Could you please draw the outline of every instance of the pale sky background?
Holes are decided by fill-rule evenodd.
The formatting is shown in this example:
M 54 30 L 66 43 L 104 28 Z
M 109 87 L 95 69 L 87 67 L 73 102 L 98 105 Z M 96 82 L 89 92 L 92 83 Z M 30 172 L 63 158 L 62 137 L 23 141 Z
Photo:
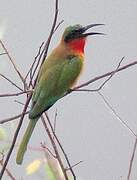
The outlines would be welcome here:
M 59 101 L 53 106 L 49 112 L 50 117 L 53 119 L 56 108 L 58 112 L 56 132 L 72 164 L 74 164 L 81 160 L 84 162 L 75 168 L 75 172 L 79 180 L 126 180 L 131 156 L 135 138 L 116 118 L 104 103 L 99 95 L 95 93 L 76 92 Z M 105 23 L 106 26 L 94 29 L 98 32 L 105 32 L 107 36 L 95 36 L 89 37 L 85 50 L 85 69 L 78 84 L 86 81 L 96 76 L 112 70 L 117 67 L 119 60 L 124 56 L 126 57 L 123 64 L 127 64 L 137 59 L 137 0 L 85 0 L 71 0 L 67 1 L 59 0 L 59 21 L 64 19 L 64 22 L 54 36 L 51 43 L 50 51 L 55 47 L 58 42 L 65 27 L 69 25 L 79 24 L 86 25 L 92 23 Z M 0 0 L 0 22 L 4 21 L 6 25 L 6 31 L 3 39 L 6 44 L 11 55 L 15 60 L 18 66 L 24 75 L 27 71 L 35 56 L 42 41 L 47 39 L 53 18 L 54 8 L 54 1 L 44 0 L 11 0 Z M 137 67 L 135 66 L 116 75 L 105 87 L 102 92 L 117 112 L 123 119 L 136 133 L 137 129 L 137 80 L 136 75 Z M 22 166 L 17 166 L 15 162 L 15 153 L 17 150 L 16 147 L 8 166 L 18 180 L 23 179 L 32 180 L 44 179 L 45 173 L 43 167 L 37 175 L 27 176 L 25 170 L 26 165 L 32 160 L 44 157 L 43 153 L 39 152 L 27 151 Z M 23 102 L 23 98 L 13 97 L 15 98 L 0 98 L 0 119 L 12 116 L 21 112 L 22 106 L 14 102 L 15 99 Z M 6 56 L 0 56 L 0 72 L 6 75 L 19 84 L 20 84 L 18 77 L 10 65 Z M 46 141 L 45 131 L 40 120 L 31 139 L 30 145 L 34 147 L 40 147 L 40 142 Z M 16 92 L 16 89 L 0 78 L 0 93 Z M 3 126 L 8 129 L 10 141 L 11 140 L 18 120 Z M 137 154 L 135 157 L 132 173 L 131 180 L 137 180 Z M 20 132 L 20 138 L 25 130 L 25 123 L 27 126 L 27 116 Z M 98 87 L 101 81 L 89 87 L 91 88 Z M 3 180 L 10 179 L 5 174 Z

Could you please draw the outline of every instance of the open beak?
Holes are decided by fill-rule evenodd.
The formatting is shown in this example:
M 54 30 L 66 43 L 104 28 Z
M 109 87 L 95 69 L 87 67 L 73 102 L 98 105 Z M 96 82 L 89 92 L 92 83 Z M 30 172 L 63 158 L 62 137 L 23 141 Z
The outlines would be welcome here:
M 106 24 L 90 24 L 92 25 L 88 25 L 84 27 L 82 27 L 81 32 L 82 32 L 81 36 L 83 37 L 87 37 L 89 35 L 106 35 L 104 33 L 94 32 L 89 32 L 85 33 L 87 30 L 91 28 L 97 26 L 104 25 Z

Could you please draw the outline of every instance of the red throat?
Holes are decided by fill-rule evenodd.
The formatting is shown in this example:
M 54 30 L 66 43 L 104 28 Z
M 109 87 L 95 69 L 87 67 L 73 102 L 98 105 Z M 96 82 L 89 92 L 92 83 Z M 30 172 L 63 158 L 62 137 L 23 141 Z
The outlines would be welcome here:
M 75 39 L 69 42 L 69 45 L 72 50 L 75 50 L 73 51 L 81 54 L 84 54 L 84 49 L 86 38 L 82 38 L 78 39 Z

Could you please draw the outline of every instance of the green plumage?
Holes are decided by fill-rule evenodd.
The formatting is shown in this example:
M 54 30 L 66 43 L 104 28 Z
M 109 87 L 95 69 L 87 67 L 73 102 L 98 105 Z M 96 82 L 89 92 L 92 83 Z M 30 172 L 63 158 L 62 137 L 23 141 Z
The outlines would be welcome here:
M 70 52 L 70 55 L 66 50 L 66 53 L 61 51 L 62 47 L 57 47 L 52 53 L 45 61 L 41 68 L 33 95 L 32 100 L 32 104 L 31 109 L 29 115 L 30 121 L 26 131 L 24 135 L 18 151 L 16 160 L 17 164 L 21 164 L 23 160 L 24 154 L 27 148 L 27 145 L 31 136 L 37 121 L 43 112 L 47 110 L 50 107 L 66 93 L 66 91 L 70 89 L 75 82 L 81 71 L 83 63 L 83 57 L 78 55 L 75 55 Z
M 69 56 L 65 58 L 67 59 L 57 59 L 55 60 L 50 57 L 50 58 L 45 61 L 40 72 L 40 76 L 37 83 L 32 100 L 32 108 L 29 115 L 30 119 L 33 119 L 41 115 L 41 113 L 51 106 L 59 99 L 63 96 L 66 91 L 70 89 L 73 84 L 80 73 L 81 72 L 82 64 L 83 60 L 80 57 L 74 56 L 71 58 L 69 58 Z M 49 65 L 50 61 L 54 61 L 54 64 L 50 65 L 50 68 Z
M 33 120 L 35 119 L 31 120 L 30 119 L 29 124 L 24 135 L 20 145 L 19 148 L 16 159 L 16 163 L 19 164 L 21 164 L 22 163 L 25 152 L 27 149 L 27 145 L 34 129 L 38 119 Z

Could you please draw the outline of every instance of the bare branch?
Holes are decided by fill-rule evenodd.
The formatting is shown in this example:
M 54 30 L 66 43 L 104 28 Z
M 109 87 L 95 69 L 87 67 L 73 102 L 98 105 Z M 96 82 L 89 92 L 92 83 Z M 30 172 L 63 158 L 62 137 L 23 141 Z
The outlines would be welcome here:
M 1 120 L 0 119 L 0 124 L 3 124 L 8 122 L 11 121 L 15 120 L 19 118 L 23 115 L 23 113 L 20 114 L 9 118 L 8 118 Z M 25 115 L 29 113 L 29 111 L 26 111 L 24 114 Z
M 44 115 L 45 113 L 47 120 L 49 124 L 53 134 L 61 150 L 62 151 L 65 158 L 67 162 L 71 172 L 73 176 L 74 180 L 76 180 L 76 176 L 69 161 L 68 157 L 65 151 L 58 138 L 55 133 L 54 128 L 53 128 L 48 115 L 45 111 Z
M 8 97 L 17 96 L 25 94 L 29 94 L 33 92 L 30 90 L 26 91 L 24 91 L 16 93 L 10 93 L 4 94 L 0 94 L 0 97 Z
M 135 62 L 132 62 L 126 65 L 122 66 L 123 67 L 116 69 L 118 70 L 114 70 L 110 72 L 104 74 L 96 77 L 80 85 L 75 87 L 71 90 L 70 90 L 69 94 L 71 91 L 74 91 L 86 86 L 87 86 L 92 83 L 96 81 L 111 75 L 115 73 L 117 73 L 128 68 L 137 64 L 137 61 L 133 61 Z
M 19 104 L 24 106 L 25 104 L 23 102 L 16 100 L 13 101 Z M 30 109 L 29 105 L 28 108 Z
M 35 68 L 33 72 L 32 74 L 31 72 L 31 75 L 30 80 L 31 78 L 30 83 L 31 85 L 32 81 L 32 80 L 40 63 L 41 58 L 42 60 L 39 70 L 41 67 L 41 66 L 45 60 L 47 55 L 48 50 L 51 39 L 54 33 L 63 22 L 63 19 L 61 22 L 60 21 L 56 27 L 58 12 L 58 0 L 56 0 L 55 5 L 55 13 L 52 26 L 48 39 L 45 44 L 43 49 L 39 55 L 38 53 L 39 57 L 39 58 Z
M 56 128 L 57 116 L 57 110 L 56 108 L 54 120 L 54 124 L 53 127 L 55 133 Z M 54 137 L 53 136 L 53 138 L 54 138 Z
M 29 73 L 30 71 L 30 85 L 32 85 L 32 80 L 40 63 L 41 58 L 44 52 L 47 45 L 48 45 L 48 41 L 47 41 L 44 47 L 42 53 L 41 50 L 44 44 L 44 43 L 43 41 L 39 49 L 38 53 L 35 58 L 34 62 L 31 67 Z M 63 19 L 62 22 L 61 20 L 55 28 L 54 26 L 54 30 L 52 36 L 55 32 L 64 21 Z M 35 64 L 38 57 L 39 57 L 38 61 L 33 72 L 32 74 L 32 70 Z M 56 13 L 55 15 L 57 15 Z M 51 32 L 50 33 L 51 35 Z M 47 56 L 47 53 L 46 54 Z M 46 56 L 45 57 L 46 59 Z
M 119 63 L 118 63 L 118 65 L 115 71 L 114 70 L 112 74 L 110 74 L 110 76 L 101 84 L 100 87 L 96 89 L 76 89 L 76 90 L 74 90 L 74 91 L 97 92 L 97 91 L 100 91 L 105 85 L 114 75 L 116 73 L 122 62 L 123 62 L 124 58 L 123 56 Z M 73 91 L 73 90 L 72 91 Z
M 135 133 L 129 126 L 117 113 L 112 106 L 106 99 L 102 93 L 98 92 L 97 92 L 100 96 L 104 102 L 107 106 L 117 118 L 127 129 L 131 132 L 131 134 L 137 138 L 137 135 Z
M 54 34 L 56 31 L 59 27 L 64 21 L 65 20 L 61 20 L 57 25 L 54 30 Z
M 45 144 L 41 143 L 41 147 L 43 148 L 43 151 L 47 150 L 53 157 L 57 159 L 56 155 L 53 154 L 51 150 L 47 147 L 46 148 L 45 143 L 43 143 Z
M 4 75 L 0 73 L 0 76 L 5 79 L 9 82 L 14 86 L 20 90 L 22 91 L 24 90 L 17 85 L 11 80 Z
M 19 76 L 23 83 L 24 85 L 24 79 L 17 67 L 15 63 L 14 62 L 14 61 L 10 55 L 6 47 L 2 41 L 0 39 L 0 43 L 2 47 L 7 55 L 15 70 Z
M 0 53 L 0 57 L 2 55 L 6 55 L 8 53 Z
M 122 58 L 118 64 L 118 65 L 115 71 L 103 82 L 101 86 L 97 89 L 95 90 L 97 91 L 101 90 L 105 85 L 115 74 L 119 68 L 125 57 L 122 57 Z
M 105 103 L 109 108 L 112 112 L 123 125 L 136 137 L 133 150 L 132 155 L 130 161 L 130 163 L 128 173 L 127 180 L 130 180 L 130 177 L 132 169 L 134 159 L 135 153 L 137 146 L 137 136 L 133 130 L 127 125 L 128 124 L 124 122 L 122 118 L 121 118 L 110 104 L 106 99 L 103 94 L 101 94 L 98 90 L 98 93 L 101 97 Z
M 6 168 L 5 170 L 10 179 L 15 180 L 16 180 L 12 174 L 9 170 L 9 169 Z M 3 165 L 3 160 L 4 159 L 0 160 L 0 163 L 2 167 Z M 3 158 L 4 158 L 4 157 L 3 156 Z
M 73 168 L 77 166 L 81 163 L 83 163 L 83 161 L 79 161 L 79 162 L 71 166 L 71 168 Z M 66 172 L 68 170 L 70 170 L 70 168 L 66 168 Z
M 42 64 L 40 65 L 42 65 L 47 55 L 48 50 L 49 46 L 52 36 L 53 36 L 57 21 L 58 13 L 58 0 L 56 0 L 55 3 L 55 12 L 52 26 L 49 36 L 44 48 L 45 51 L 44 52 L 42 60 Z
M 130 161 L 129 169 L 128 173 L 127 180 L 130 180 L 131 173 L 134 159 L 137 146 L 137 139 L 136 137 L 133 150 L 132 155 Z
M 20 121 L 16 130 L 14 136 L 11 146 L 8 153 L 4 163 L 0 174 L 0 179 L 2 179 L 3 175 L 9 160 L 14 147 L 16 142 L 17 137 L 19 133 L 21 126 L 22 125 L 25 114 L 26 111 L 30 101 L 31 97 L 31 96 L 32 95 L 28 96 L 26 103 L 24 107 L 22 115 L 20 119 Z
M 25 79 L 26 80 L 30 72 L 30 79 L 33 79 L 31 78 L 32 74 L 31 76 L 32 72 L 32 70 L 37 60 L 37 59 L 39 56 L 41 52 L 41 50 L 44 44 L 44 43 L 43 41 L 39 48 L 37 55 L 36 55 L 34 60 L 30 68 L 29 69 L 28 73 L 26 74 Z
M 47 125 L 43 116 L 41 116 L 42 121 L 43 125 L 44 126 L 49 138 L 50 138 L 50 140 L 52 144 L 52 146 L 55 152 L 56 156 L 56 158 L 57 158 L 63 173 L 66 180 L 69 180 L 66 172 L 64 167 L 59 153 L 56 145 L 53 139 L 49 129 Z

